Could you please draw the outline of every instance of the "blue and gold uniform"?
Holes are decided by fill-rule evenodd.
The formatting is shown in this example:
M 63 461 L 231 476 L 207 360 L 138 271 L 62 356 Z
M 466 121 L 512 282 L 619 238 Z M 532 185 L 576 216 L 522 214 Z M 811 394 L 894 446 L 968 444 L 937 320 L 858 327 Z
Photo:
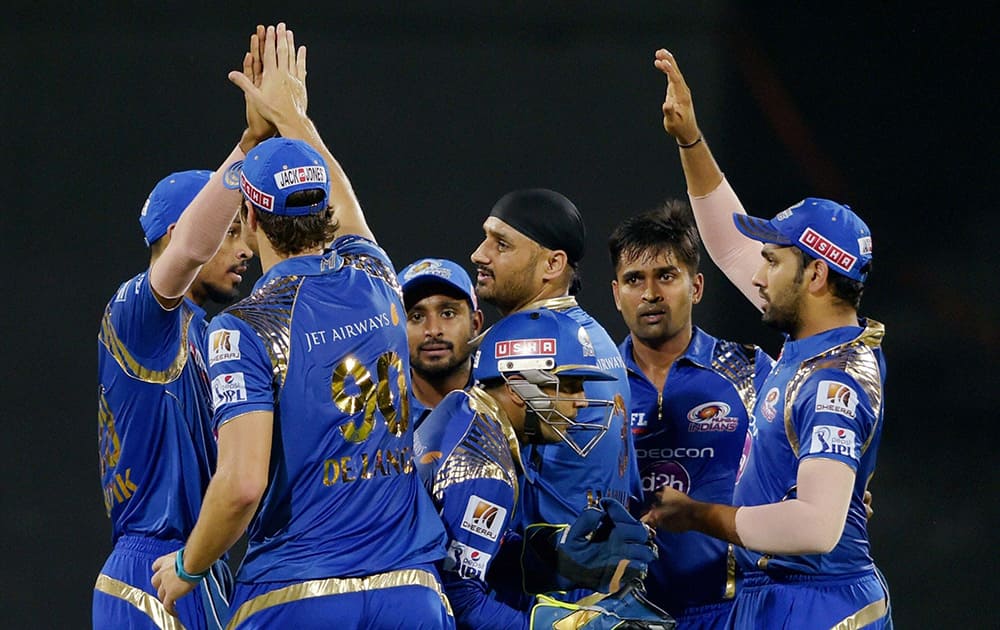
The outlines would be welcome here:
M 630 419 L 644 494 L 646 498 L 668 485 L 699 501 L 730 504 L 738 468 L 745 453 L 749 417 L 757 394 L 774 361 L 758 347 L 717 339 L 694 326 L 690 345 L 671 367 L 666 382 L 659 386 L 649 381 L 634 361 L 631 335 L 618 347 L 627 367 L 632 399 Z M 677 620 L 679 628 L 722 628 L 727 620 L 735 593 L 735 560 L 731 544 L 697 532 L 672 533 L 658 529 L 656 536 L 659 560 L 651 564 L 645 582 L 649 599 L 669 612 Z
M 98 341 L 99 403 L 98 417 L 100 470 L 105 506 L 112 523 L 112 537 L 115 547 L 101 571 L 94 592 L 93 627 L 177 627 L 178 620 L 164 611 L 150 583 L 152 562 L 161 555 L 179 549 L 196 522 L 204 493 L 215 465 L 216 450 L 211 421 L 209 393 L 204 361 L 205 312 L 187 298 L 174 310 L 164 310 L 149 285 L 145 272 L 123 283 L 105 309 Z M 186 628 L 222 627 L 227 614 L 225 598 L 232 579 L 226 562 L 220 561 L 194 595 L 178 604 L 178 617 Z
M 179 549 L 197 521 L 203 496 L 216 464 L 216 446 L 212 430 L 211 405 L 204 356 L 205 312 L 187 297 L 174 308 L 165 310 L 153 292 L 147 270 L 122 284 L 105 308 L 98 337 L 98 456 L 104 503 L 112 525 L 113 550 L 98 575 L 93 598 L 92 621 L 94 628 L 221 628 L 226 624 L 232 576 L 224 558 L 217 562 L 192 596 L 177 604 L 177 617 L 168 614 L 151 586 L 152 564 L 158 557 Z M 191 170 L 172 173 L 158 182 L 143 205 L 139 218 L 147 245 L 158 243 L 211 178 L 211 171 Z
M 363 237 L 349 236 L 338 239 L 326 254 L 299 256 L 278 262 L 259 280 L 251 296 L 220 314 L 210 325 L 208 359 L 217 428 L 255 410 L 274 412 L 274 425 L 268 486 L 248 531 L 248 548 L 237 578 L 231 627 L 292 627 L 302 620 L 327 619 L 342 627 L 365 627 L 373 620 L 406 619 L 408 627 L 446 628 L 453 623 L 433 564 L 444 556 L 445 532 L 414 469 L 412 431 L 406 393 L 409 376 L 405 318 L 395 274 L 385 252 Z
M 547 592 L 558 588 L 558 579 L 551 571 L 551 546 L 548 542 L 552 534 L 573 521 L 586 507 L 596 505 L 602 497 L 613 498 L 627 506 L 631 497 L 640 497 L 641 490 L 634 448 L 625 415 L 630 403 L 627 372 L 618 349 L 603 327 L 578 305 L 574 297 L 570 296 L 537 301 L 525 308 L 545 308 L 565 314 L 580 324 L 589 336 L 596 356 L 597 367 L 615 376 L 613 381 L 587 381 L 584 385 L 587 398 L 616 401 L 607 420 L 608 409 L 598 406 L 581 409 L 577 417 L 579 423 L 604 424 L 609 428 L 583 457 L 565 443 L 527 446 L 523 454 L 525 465 L 534 471 L 535 481 L 524 491 L 522 523 L 526 536 L 524 567 L 525 587 L 529 593 Z M 586 437 L 574 439 L 579 445 L 594 435 L 581 432 Z
M 887 588 L 871 557 L 863 496 L 874 469 L 883 425 L 885 365 L 881 347 L 885 327 L 871 319 L 858 326 L 839 327 L 797 341 L 787 340 L 776 365 L 760 390 L 749 432 L 752 444 L 745 468 L 738 477 L 733 505 L 748 506 L 774 503 L 796 497 L 797 470 L 802 460 L 818 457 L 840 461 L 857 472 L 843 534 L 832 552 L 812 555 L 769 555 L 737 548 L 737 561 L 744 575 L 732 617 L 735 628 L 774 627 L 788 619 L 794 606 L 797 628 L 891 628 Z
M 437 505 L 449 536 L 448 556 L 443 563 L 442 580 L 456 617 L 462 627 L 527 628 L 529 617 L 521 606 L 510 606 L 492 597 L 486 577 L 503 543 L 514 534 L 511 530 L 524 480 L 517 438 L 506 415 L 494 399 L 477 387 L 454 392 L 447 395 L 416 430 L 415 441 L 417 468 L 422 481 Z

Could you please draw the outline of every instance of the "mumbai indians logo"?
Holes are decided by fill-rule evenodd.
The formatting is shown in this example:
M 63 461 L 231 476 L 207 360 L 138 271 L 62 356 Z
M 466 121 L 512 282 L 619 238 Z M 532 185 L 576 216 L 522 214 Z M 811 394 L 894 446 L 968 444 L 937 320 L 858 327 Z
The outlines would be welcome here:
M 287 169 L 278 172 L 273 175 L 275 183 L 279 189 L 283 189 L 300 184 L 317 183 L 321 184 L 327 182 L 327 175 L 325 167 L 317 165 L 312 166 L 304 166 Z
M 403 279 L 405 283 L 417 276 L 426 274 L 435 276 L 446 279 L 450 279 L 452 274 L 451 270 L 443 266 L 438 260 L 425 260 L 414 265 L 405 272 Z
M 779 389 L 776 387 L 772 387 L 767 393 L 761 404 L 761 413 L 769 423 L 774 420 L 777 413 L 776 406 L 780 393 Z
M 240 330 L 221 329 L 212 332 L 209 338 L 209 364 L 210 366 L 220 362 L 241 359 L 241 354 L 239 348 Z
M 739 423 L 739 419 L 728 415 L 731 409 L 729 405 L 720 401 L 714 401 L 697 406 L 690 410 L 687 415 L 689 432 L 723 431 L 730 432 L 735 431 Z
M 852 419 L 856 417 L 856 407 L 858 403 L 858 396 L 854 389 L 843 383 L 825 380 L 820 382 L 817 389 L 815 410 L 819 412 L 831 412 L 846 416 Z
M 473 494 L 469 500 L 466 511 L 463 517 L 461 527 L 466 530 L 495 542 L 499 538 L 501 527 L 506 517 L 507 510 Z

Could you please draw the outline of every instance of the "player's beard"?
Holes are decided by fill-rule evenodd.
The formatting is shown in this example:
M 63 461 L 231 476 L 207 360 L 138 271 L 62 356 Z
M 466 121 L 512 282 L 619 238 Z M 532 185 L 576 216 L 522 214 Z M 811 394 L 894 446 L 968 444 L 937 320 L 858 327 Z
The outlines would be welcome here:
M 505 272 L 499 278 L 495 273 L 494 269 L 480 265 L 478 270 L 485 271 L 493 280 L 488 284 L 477 283 L 475 289 L 478 297 L 485 302 L 492 305 L 505 314 L 522 307 L 540 291 L 540 287 L 531 286 L 534 277 L 532 272 L 536 266 L 539 254 L 535 253 L 520 269 L 510 272 Z
M 239 289 L 235 287 L 231 289 L 227 290 L 213 284 L 205 282 L 202 287 L 208 300 L 216 304 L 224 306 L 234 303 L 240 297 Z
M 427 380 L 442 379 L 462 369 L 471 353 L 471 348 L 464 344 L 464 350 L 455 351 L 454 343 L 438 341 L 434 344 L 445 344 L 452 352 L 450 358 L 444 361 L 427 362 L 420 359 L 419 352 L 411 358 L 411 366 L 414 371 Z
M 771 327 L 790 336 L 795 339 L 801 329 L 801 307 L 804 294 L 798 290 L 797 282 L 781 291 L 768 300 L 766 309 L 762 315 L 762 322 Z

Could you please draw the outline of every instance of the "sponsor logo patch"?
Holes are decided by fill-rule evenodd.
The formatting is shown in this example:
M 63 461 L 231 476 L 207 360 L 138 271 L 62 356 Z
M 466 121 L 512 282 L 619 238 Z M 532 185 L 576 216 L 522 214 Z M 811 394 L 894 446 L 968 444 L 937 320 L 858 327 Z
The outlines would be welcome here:
M 630 424 L 632 428 L 643 428 L 648 426 L 648 421 L 646 420 L 646 416 L 645 412 L 634 412 L 630 414 Z
M 247 394 L 243 372 L 221 374 L 215 377 L 212 382 L 213 402 L 215 410 L 228 403 L 242 402 L 247 400 Z
M 540 355 L 555 356 L 557 345 L 555 339 L 548 338 L 546 339 L 520 339 L 495 342 L 495 355 L 497 359 L 521 356 L 535 356 Z
M 267 211 L 273 211 L 274 197 L 257 188 L 246 178 L 245 174 L 241 173 L 240 188 L 249 201 L 255 205 Z
M 464 579 L 477 579 L 485 580 L 485 573 L 492 555 L 452 539 L 447 552 L 448 556 L 445 561 L 445 569 L 456 573 Z
M 846 272 L 850 270 L 857 260 L 857 258 L 834 244 L 833 242 L 811 228 L 807 228 L 799 239 L 799 242 L 834 266 L 841 270 Z
M 777 412 L 776 407 L 780 394 L 778 387 L 772 387 L 767 393 L 761 405 L 761 413 L 769 423 L 774 420 Z
M 589 335 L 583 326 L 578 329 L 577 338 L 583 349 L 583 355 L 591 357 L 595 356 L 595 350 Z
M 283 189 L 293 186 L 302 184 L 315 183 L 321 184 L 327 182 L 327 175 L 325 167 L 315 165 L 311 166 L 304 166 L 282 170 L 273 175 L 275 183 L 279 189 Z
M 872 240 L 871 236 L 866 236 L 858 239 L 859 250 L 862 255 L 871 255 L 873 251 L 872 244 Z
M 735 431 L 739 423 L 739 419 L 728 415 L 731 410 L 729 405 L 720 401 L 714 401 L 699 405 L 688 412 L 687 419 L 689 423 L 688 428 L 690 432 L 724 431 L 729 432 Z
M 472 494 L 468 502 L 466 510 L 461 523 L 461 528 L 495 542 L 500 536 L 502 527 L 507 515 L 507 509 Z
M 241 354 L 239 348 L 240 334 L 240 330 L 220 329 L 212 332 L 209 338 L 209 364 L 210 366 L 223 361 L 237 360 L 241 358 Z
M 819 383 L 816 395 L 816 402 L 815 411 L 837 413 L 853 419 L 856 415 L 856 407 L 858 403 L 858 396 L 854 389 L 843 383 L 835 381 L 824 380 Z
M 845 456 L 856 460 L 856 440 L 854 431 L 845 428 L 827 425 L 819 425 L 814 427 L 810 443 L 809 454 L 831 454 Z
M 659 461 L 644 469 L 641 475 L 642 485 L 644 492 L 654 493 L 668 486 L 687 495 L 691 488 L 691 476 L 684 466 L 675 461 Z

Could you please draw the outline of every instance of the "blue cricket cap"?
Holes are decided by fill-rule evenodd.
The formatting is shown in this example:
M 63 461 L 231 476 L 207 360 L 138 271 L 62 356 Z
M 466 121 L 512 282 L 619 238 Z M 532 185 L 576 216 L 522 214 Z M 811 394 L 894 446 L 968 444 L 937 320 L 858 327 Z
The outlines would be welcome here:
M 406 267 L 397 275 L 404 297 L 404 302 L 409 306 L 407 295 L 423 287 L 434 284 L 441 285 L 455 289 L 469 302 L 473 310 L 478 310 L 478 303 L 470 275 L 457 263 L 448 259 L 432 258 L 423 258 L 412 263 Z
M 277 137 L 266 140 L 249 151 L 245 159 L 232 165 L 224 178 L 224 185 L 230 189 L 240 189 L 247 200 L 260 210 L 280 216 L 304 216 L 317 213 L 328 207 L 330 186 L 327 166 L 322 156 L 305 141 Z M 296 192 L 310 189 L 321 189 L 324 193 L 322 200 L 308 205 L 287 205 L 288 196 Z
M 781 212 L 770 220 L 734 213 L 733 218 L 738 230 L 751 239 L 783 246 L 795 246 L 811 256 L 824 260 L 834 271 L 855 280 L 863 282 L 867 279 L 869 264 L 872 259 L 872 241 L 870 229 L 849 206 L 819 198 L 807 198 Z
M 594 347 L 586 330 L 577 321 L 562 313 L 545 308 L 515 312 L 505 317 L 491 327 L 484 337 L 474 357 L 473 368 L 473 377 L 478 382 L 501 378 L 503 375 L 533 370 L 544 370 L 558 376 L 575 376 L 590 380 L 608 381 L 615 380 L 615 376 L 597 367 Z
M 150 246 L 166 234 L 170 225 L 175 224 L 183 212 L 209 180 L 212 174 L 210 170 L 191 170 L 172 173 L 159 181 L 150 193 L 140 212 L 139 220 L 144 233 L 145 245 Z

